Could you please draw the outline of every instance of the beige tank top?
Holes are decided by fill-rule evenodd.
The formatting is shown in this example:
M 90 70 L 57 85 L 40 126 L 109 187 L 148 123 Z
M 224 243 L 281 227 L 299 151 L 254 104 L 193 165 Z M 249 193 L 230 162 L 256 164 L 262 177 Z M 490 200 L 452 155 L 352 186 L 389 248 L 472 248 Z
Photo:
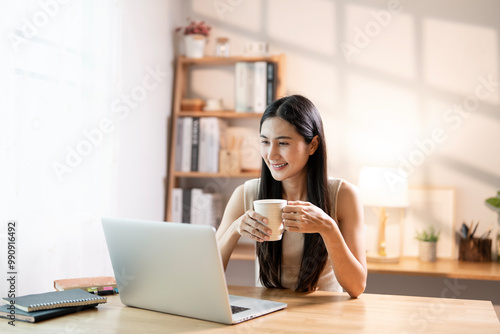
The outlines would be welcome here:
M 304 234 L 300 233 L 296 233 L 284 232 L 282 239 L 282 273 L 281 282 L 284 287 L 295 290 L 298 282 L 298 278 L 302 257 L 304 242 Z M 322 272 L 318 281 L 318 290 L 342 292 L 342 288 L 335 277 L 330 257 L 328 260 Z M 245 182 L 244 187 L 244 199 L 245 211 L 253 208 L 253 201 L 257 199 L 260 179 L 253 179 Z M 337 222 L 336 210 L 337 204 L 337 195 L 343 180 L 335 178 L 329 178 L 328 181 L 332 196 L 332 205 L 331 209 L 332 217 Z

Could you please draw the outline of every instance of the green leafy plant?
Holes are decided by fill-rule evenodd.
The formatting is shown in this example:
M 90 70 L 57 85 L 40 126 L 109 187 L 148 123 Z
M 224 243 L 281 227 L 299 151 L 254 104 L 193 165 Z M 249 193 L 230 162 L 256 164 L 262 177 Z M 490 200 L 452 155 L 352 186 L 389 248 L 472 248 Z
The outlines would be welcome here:
M 415 238 L 416 239 L 420 241 L 431 242 L 437 242 L 439 238 L 440 231 L 436 231 L 434 227 L 432 226 L 431 226 L 419 232 L 417 230 Z
M 496 197 L 491 197 L 486 199 L 485 201 L 492 209 L 497 210 L 498 210 L 499 218 L 500 221 L 500 189 L 497 193 Z

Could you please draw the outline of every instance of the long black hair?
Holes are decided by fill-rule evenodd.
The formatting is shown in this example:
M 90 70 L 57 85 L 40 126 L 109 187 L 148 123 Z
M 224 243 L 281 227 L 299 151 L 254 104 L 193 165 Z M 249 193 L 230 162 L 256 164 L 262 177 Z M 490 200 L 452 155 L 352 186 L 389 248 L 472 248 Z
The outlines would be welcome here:
M 278 99 L 267 107 L 260 121 L 260 130 L 263 124 L 268 118 L 278 117 L 290 123 L 309 145 L 314 137 L 318 135 L 318 149 L 310 156 L 306 165 L 307 171 L 307 200 L 320 208 L 330 215 L 330 201 L 331 195 L 328 188 L 327 169 L 327 154 L 322 121 L 318 110 L 310 100 L 300 95 L 293 95 Z M 296 291 L 303 292 L 312 291 L 316 289 L 319 277 L 328 259 L 328 254 L 322 237 L 317 233 L 304 234 L 304 246 Z M 270 288 L 284 288 L 281 283 L 282 240 L 278 241 L 258 243 L 256 250 L 259 261 L 259 277 L 263 285 Z M 264 160 L 262 160 L 261 177 L 259 192 L 259 199 L 276 198 L 283 198 L 281 181 L 276 181 L 273 177 Z

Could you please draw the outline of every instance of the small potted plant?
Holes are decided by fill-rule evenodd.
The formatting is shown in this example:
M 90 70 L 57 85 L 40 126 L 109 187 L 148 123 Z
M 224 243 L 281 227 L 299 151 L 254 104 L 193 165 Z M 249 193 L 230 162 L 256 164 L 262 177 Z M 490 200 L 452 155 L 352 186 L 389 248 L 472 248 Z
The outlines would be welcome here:
M 188 18 L 188 25 L 184 27 L 178 27 L 175 32 L 181 32 L 184 36 L 185 53 L 187 58 L 201 58 L 204 56 L 204 52 L 206 41 L 210 33 L 211 27 L 203 21 L 195 21 Z
M 432 262 L 436 261 L 437 257 L 437 242 L 439 238 L 440 231 L 436 231 L 434 227 L 431 226 L 419 232 L 417 231 L 415 238 L 419 241 L 419 260 L 426 262 Z
M 486 199 L 485 201 L 488 207 L 498 212 L 498 219 L 497 221 L 500 225 L 500 189 L 497 193 L 496 197 L 491 197 Z M 496 241 L 497 257 L 497 261 L 500 262 L 500 233 L 498 233 L 497 236 Z M 488 237 L 491 230 L 491 227 L 488 233 Z

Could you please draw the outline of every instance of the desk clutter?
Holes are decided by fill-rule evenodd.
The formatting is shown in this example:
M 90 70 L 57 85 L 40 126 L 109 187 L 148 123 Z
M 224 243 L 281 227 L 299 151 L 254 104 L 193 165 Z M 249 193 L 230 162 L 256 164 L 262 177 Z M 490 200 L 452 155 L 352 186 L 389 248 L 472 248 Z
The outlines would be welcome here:
M 83 278 L 61 279 L 54 281 L 54 288 L 58 291 L 62 291 L 74 289 L 80 289 L 85 291 L 91 293 L 98 295 L 109 295 L 113 294 L 118 293 L 117 285 L 114 277 L 108 276 L 103 276 L 101 277 L 87 277 Z
M 480 262 L 490 262 L 492 255 L 491 253 L 492 241 L 489 237 L 493 225 L 490 225 L 489 229 L 483 233 L 480 237 L 475 237 L 479 222 L 475 223 L 472 221 L 469 225 L 463 222 L 459 234 L 459 260 L 463 261 Z
M 107 302 L 107 298 L 102 296 L 95 295 L 80 289 L 71 289 L 73 290 L 58 291 L 34 294 L 11 298 L 1 298 L 5 305 L 0 306 L 0 317 L 12 320 L 17 320 L 29 322 L 37 322 L 67 314 L 78 312 L 87 309 L 96 307 L 99 304 Z

